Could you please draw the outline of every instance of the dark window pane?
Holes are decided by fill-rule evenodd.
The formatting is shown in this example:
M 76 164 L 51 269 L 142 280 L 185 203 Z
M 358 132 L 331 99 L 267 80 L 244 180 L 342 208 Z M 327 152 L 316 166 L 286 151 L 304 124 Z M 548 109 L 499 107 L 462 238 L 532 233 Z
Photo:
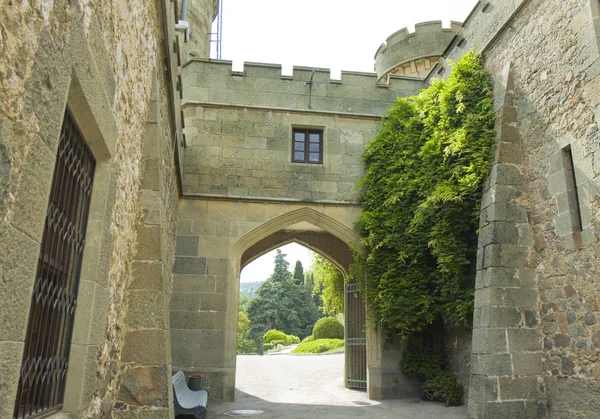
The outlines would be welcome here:
M 296 151 L 295 153 L 294 151 L 294 160 L 297 161 L 304 161 L 304 152 L 300 152 Z
M 309 136 L 309 141 L 312 143 L 319 143 L 320 141 L 320 135 L 318 134 L 312 134 L 312 132 Z
M 311 143 L 309 147 L 309 151 L 312 152 L 319 152 L 320 150 L 320 144 L 318 143 Z
M 318 162 L 320 159 L 320 154 L 318 153 L 310 153 L 309 156 L 309 161 L 314 162 Z
M 305 140 L 305 134 L 302 132 L 295 132 L 294 135 L 294 141 L 304 142 Z
M 294 150 L 297 151 L 304 151 L 305 149 L 305 143 L 303 142 L 295 142 L 294 145 Z

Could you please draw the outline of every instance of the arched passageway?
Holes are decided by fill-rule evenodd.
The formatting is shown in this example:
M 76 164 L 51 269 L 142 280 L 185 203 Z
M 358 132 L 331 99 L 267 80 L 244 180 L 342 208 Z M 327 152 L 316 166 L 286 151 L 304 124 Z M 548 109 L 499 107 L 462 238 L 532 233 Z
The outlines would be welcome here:
M 351 245 L 358 245 L 358 237 L 351 228 L 358 214 L 358 207 L 334 205 L 330 207 L 319 205 L 189 200 L 182 201 L 180 207 L 174 279 L 173 299 L 171 305 L 171 327 L 173 368 L 191 372 L 201 372 L 206 378 L 206 383 L 216 400 L 232 400 L 234 395 L 235 379 L 237 324 L 240 273 L 243 266 L 265 253 L 286 243 L 298 242 L 326 257 L 345 274 L 352 260 Z
M 240 239 L 234 248 L 240 256 L 239 268 L 236 265 L 236 279 L 240 276 L 241 269 L 249 263 L 270 251 L 288 243 L 295 242 L 303 245 L 326 258 L 341 271 L 348 283 L 348 269 L 353 260 L 351 245 L 358 245 L 358 238 L 353 231 L 332 218 L 307 208 L 303 208 L 276 218 L 252 231 Z M 364 303 L 360 297 L 357 285 L 353 284 L 346 287 L 345 299 L 349 310 L 345 311 L 346 357 L 344 376 L 344 381 L 348 387 L 358 387 L 367 388 L 367 379 L 365 321 L 365 310 Z
M 330 233 L 307 223 L 301 223 L 295 228 L 281 230 L 266 237 L 247 249 L 241 256 L 241 269 L 275 249 L 290 243 L 297 243 L 319 254 L 329 261 L 342 273 L 344 280 L 343 296 L 344 300 L 345 347 L 344 380 L 346 387 L 367 388 L 366 341 L 366 332 L 365 327 L 366 315 L 365 304 L 360 295 L 358 286 L 348 275 L 348 270 L 353 258 L 352 252 L 348 244 L 342 241 Z

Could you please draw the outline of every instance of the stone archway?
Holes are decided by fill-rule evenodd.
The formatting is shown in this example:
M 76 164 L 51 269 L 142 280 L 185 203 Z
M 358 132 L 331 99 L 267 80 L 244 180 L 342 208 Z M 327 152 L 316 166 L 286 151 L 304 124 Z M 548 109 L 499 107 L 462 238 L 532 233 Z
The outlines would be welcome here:
M 272 250 L 292 242 L 298 243 L 322 255 L 341 271 L 347 283 L 349 279 L 348 274 L 350 265 L 353 261 L 352 245 L 358 246 L 358 238 L 355 233 L 332 218 L 318 213 L 310 208 L 302 208 L 269 221 L 241 238 L 234 248 L 238 254 L 245 248 L 240 258 L 240 264 L 236 266 L 236 278 L 238 282 L 241 271 L 246 265 Z M 358 285 L 354 283 L 345 285 L 345 357 L 344 382 L 347 387 L 361 388 L 367 388 L 367 368 L 365 322 L 365 306 L 358 290 Z M 353 241 L 347 242 L 349 238 Z
M 215 400 L 232 400 L 234 396 L 238 305 L 239 297 L 239 277 L 241 269 L 248 262 L 274 248 L 291 241 L 298 241 L 328 258 L 345 273 L 351 261 L 350 245 L 358 245 L 358 237 L 352 228 L 360 209 L 355 205 L 333 205 L 269 202 L 198 200 L 189 199 L 180 201 L 176 256 L 174 268 L 174 286 L 171 307 L 171 331 L 173 362 L 173 369 L 202 373 L 206 378 L 205 382 Z

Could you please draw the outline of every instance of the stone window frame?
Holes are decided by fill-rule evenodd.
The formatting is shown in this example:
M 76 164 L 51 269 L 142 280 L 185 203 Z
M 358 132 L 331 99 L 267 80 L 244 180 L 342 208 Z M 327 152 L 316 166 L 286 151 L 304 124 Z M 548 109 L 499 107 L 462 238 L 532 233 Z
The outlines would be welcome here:
M 548 179 L 548 190 L 556 205 L 555 234 L 563 239 L 567 248 L 574 249 L 596 241 L 592 226 L 592 210 L 589 190 L 591 181 L 593 177 L 592 162 L 592 157 L 584 155 L 584 149 L 581 143 L 572 136 L 568 134 L 557 139 L 554 152 L 550 157 L 550 171 Z
M 80 266 L 83 262 L 83 254 L 68 249 L 77 246 L 77 238 L 69 238 L 57 241 L 57 237 L 65 233 L 69 224 L 77 236 L 78 232 L 85 243 L 87 239 L 87 226 L 89 207 L 94 187 L 93 177 L 96 162 L 86 141 L 75 121 L 70 108 L 66 106 L 61 125 L 59 149 L 63 149 L 63 156 L 56 154 L 49 201 L 60 207 L 60 216 L 54 211 L 50 214 L 52 207 L 48 206 L 45 225 L 34 283 L 36 289 L 49 278 L 54 277 L 53 284 L 61 284 L 72 291 L 77 302 L 79 293 Z M 60 301 L 58 296 L 41 291 L 42 302 L 31 303 L 29 320 L 26 333 L 24 356 L 28 351 L 28 360 L 32 360 L 31 356 L 41 355 L 44 362 L 54 358 L 69 361 L 70 344 L 73 336 L 74 317 L 63 316 L 59 313 L 47 311 L 49 306 Z M 19 398 L 15 404 L 15 410 L 27 417 L 49 414 L 62 409 L 64 394 L 60 390 L 66 383 L 66 376 L 62 376 L 46 385 L 45 392 L 53 395 L 47 401 L 34 400 L 31 404 L 28 396 L 44 388 L 42 384 L 23 385 Z M 64 167 L 79 163 L 79 175 Z M 90 196 L 86 197 L 86 186 L 82 185 L 86 179 L 90 182 Z M 28 373 L 32 373 L 31 366 L 26 367 L 23 361 L 22 366 Z M 27 414 L 27 405 L 31 406 L 33 413 Z M 26 376 L 22 370 L 20 381 Z M 43 321 L 45 315 L 48 320 L 48 324 Z M 78 176 L 82 176 L 84 180 L 80 181 Z M 34 291 L 32 300 L 36 300 Z M 63 336 L 55 341 L 58 335 Z
M 324 161 L 324 138 L 325 132 L 324 128 L 320 127 L 292 126 L 291 135 L 291 162 L 297 164 L 302 164 L 323 165 Z M 310 161 L 310 151 L 308 146 L 310 145 L 310 134 L 319 134 L 319 161 Z M 304 144 L 304 158 L 301 160 L 295 158 L 295 152 L 302 152 L 295 149 L 295 133 L 302 133 L 305 135 Z
M 41 31 L 38 50 L 30 80 L 46 80 L 52 74 L 53 100 L 42 110 L 36 112 L 40 124 L 45 128 L 42 138 L 48 152 L 43 154 L 44 164 L 38 164 L 35 175 L 42 179 L 52 179 L 57 148 L 65 110 L 68 107 L 96 161 L 94 180 L 87 224 L 87 236 L 83 254 L 79 288 L 70 351 L 70 357 L 62 409 L 47 413 L 44 418 L 61 417 L 66 413 L 76 413 L 87 407 L 96 388 L 96 358 L 100 345 L 104 342 L 109 304 L 108 275 L 112 241 L 109 228 L 116 183 L 112 164 L 117 136 L 117 127 L 108 94 L 113 86 L 114 80 L 104 67 L 98 67 L 96 62 L 106 62 L 106 52 L 88 43 L 88 36 L 81 23 L 75 20 L 64 50 L 59 52 L 48 32 Z M 34 226 L 44 226 L 50 191 L 50 182 L 36 188 L 29 188 L 26 183 L 34 181 L 26 178 L 15 199 L 15 208 L 28 207 L 35 201 L 35 208 L 25 213 L 18 222 Z M 14 406 L 19 376 L 18 372 L 7 385 L 9 394 L 5 401 Z M 28 302 L 15 317 L 28 318 L 32 306 Z M 33 88 L 25 92 L 35 101 L 38 92 Z M 35 234 L 37 242 L 41 242 L 41 229 L 37 228 Z M 27 278 L 32 291 L 35 278 L 34 274 Z M 93 22 L 88 29 L 99 34 L 99 30 Z M 36 161 L 25 161 L 26 165 L 36 164 Z

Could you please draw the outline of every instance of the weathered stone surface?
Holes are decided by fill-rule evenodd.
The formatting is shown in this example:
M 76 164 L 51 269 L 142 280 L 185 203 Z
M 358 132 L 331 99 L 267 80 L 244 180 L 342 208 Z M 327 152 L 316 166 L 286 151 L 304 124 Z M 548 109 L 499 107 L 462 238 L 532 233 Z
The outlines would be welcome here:
M 546 377 L 545 382 L 548 394 L 549 409 L 555 417 L 567 417 L 575 413 L 584 418 L 592 418 L 600 415 L 600 387 L 597 380 L 590 380 L 562 377 Z
M 162 273 L 163 266 L 161 262 L 155 261 L 137 261 L 132 264 L 132 271 L 133 279 L 130 285 L 130 289 L 150 289 L 159 290 L 164 289 L 166 278 L 163 277 L 163 271 Z
M 24 341 L 37 266 L 37 261 L 39 253 L 39 244 L 22 232 L 15 228 L 0 226 L 0 292 L 3 297 L 0 307 L 0 319 L 2 326 L 0 333 L 0 340 L 13 341 L 13 342 Z
M 525 375 L 535 376 L 542 373 L 542 355 L 538 353 L 531 354 L 513 354 L 512 357 L 513 367 L 513 371 L 514 375 L 520 376 Z
M 138 260 L 162 260 L 161 250 L 161 230 L 159 226 L 143 225 L 139 225 L 137 232 L 137 252 L 135 258 Z
M 170 372 L 166 366 L 158 367 L 143 366 L 145 367 L 139 367 L 129 368 L 122 374 L 118 400 L 130 405 L 138 406 L 169 407 L 168 392 L 168 379 Z
M 121 358 L 123 362 L 137 362 L 149 365 L 164 365 L 167 348 L 167 339 L 168 333 L 164 330 L 150 330 L 140 330 L 127 332 L 124 343 L 123 353 Z
M 199 236 L 189 236 L 177 235 L 175 254 L 178 256 L 198 256 L 199 246 Z
M 173 273 L 176 274 L 187 274 L 202 275 L 206 273 L 206 257 L 176 257 L 174 262 Z
M 0 413 L 2 417 L 12 417 L 14 408 L 14 400 L 16 396 L 20 373 L 20 368 L 24 346 L 23 342 L 0 342 L 0 351 L 3 355 L 0 359 L 0 373 L 2 378 L 0 381 Z
M 168 294 L 161 290 L 154 290 L 131 290 L 128 297 L 129 303 L 129 308 L 126 321 L 129 327 L 136 329 L 164 329 L 168 328 L 167 319 L 168 317 L 167 312 L 169 308 Z
M 535 400 L 540 398 L 539 386 L 536 376 L 532 377 L 520 377 L 516 378 L 512 377 L 502 377 L 499 379 L 500 397 L 503 401 L 510 400 Z

